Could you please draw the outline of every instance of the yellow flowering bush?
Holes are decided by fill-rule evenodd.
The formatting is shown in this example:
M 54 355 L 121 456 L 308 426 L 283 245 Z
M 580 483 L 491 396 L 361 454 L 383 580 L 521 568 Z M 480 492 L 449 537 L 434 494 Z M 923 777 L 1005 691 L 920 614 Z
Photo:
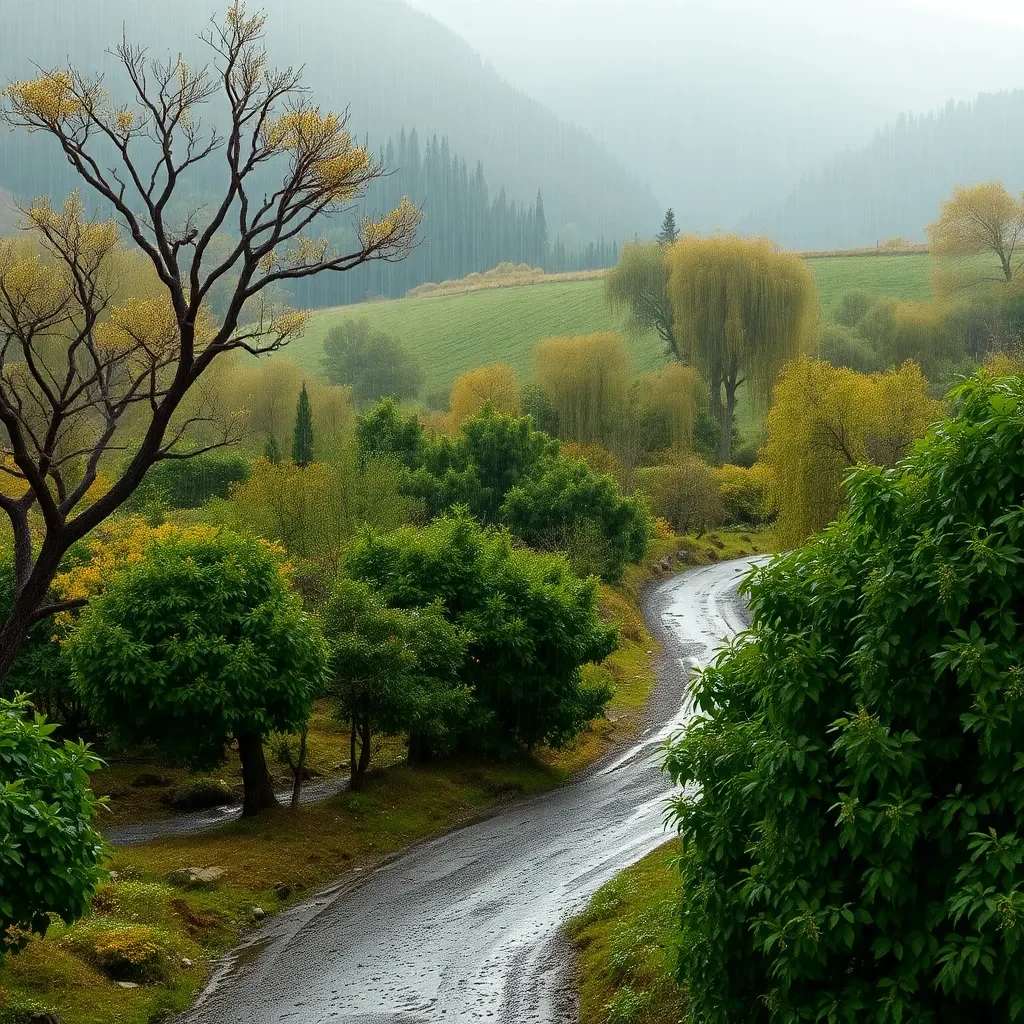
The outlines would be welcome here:
M 167 972 L 167 954 L 162 938 L 153 928 L 140 926 L 113 929 L 93 933 L 90 937 L 92 946 L 91 954 L 98 968 L 115 980 L 142 982 L 160 980 Z

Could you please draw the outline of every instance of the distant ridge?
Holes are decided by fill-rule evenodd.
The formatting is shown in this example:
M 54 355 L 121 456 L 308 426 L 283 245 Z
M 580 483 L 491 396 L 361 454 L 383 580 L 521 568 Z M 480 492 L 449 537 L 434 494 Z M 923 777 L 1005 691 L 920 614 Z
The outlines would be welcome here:
M 872 247 L 878 240 L 900 235 L 917 242 L 924 239 L 926 225 L 937 217 L 939 206 L 957 184 L 973 184 L 993 178 L 1001 179 L 1014 192 L 1024 187 L 1024 89 L 1006 92 L 983 94 L 971 102 L 949 103 L 937 113 L 902 117 L 876 135 L 873 141 L 862 149 L 843 152 L 819 171 L 805 177 L 782 203 L 753 212 L 740 223 L 743 232 L 768 234 L 785 247 L 803 250 Z
M 268 51 L 274 64 L 306 65 L 305 81 L 323 106 L 350 107 L 353 129 L 376 147 L 405 127 L 449 138 L 452 148 L 471 160 L 482 160 L 494 192 L 504 185 L 510 199 L 532 202 L 539 188 L 543 193 L 551 236 L 563 238 L 569 247 L 603 237 L 620 240 L 654 231 L 661 213 L 650 192 L 586 132 L 563 121 L 504 81 L 460 38 L 432 18 L 396 0 L 260 0 L 267 14 Z M 145 44 L 157 58 L 182 51 L 190 62 L 209 62 L 209 55 L 195 37 L 207 27 L 210 15 L 227 5 L 220 0 L 178 0 L 170 5 L 125 0 L 34 0 L 30 3 L 0 0 L 0 25 L 17 25 L 18 32 L 0 31 L 0 70 L 4 79 L 34 76 L 33 63 L 46 67 L 72 62 L 83 71 L 107 71 L 110 83 L 123 81 L 107 49 L 119 40 L 123 22 L 129 39 Z M 0 184 L 22 198 L 46 192 L 58 196 L 76 184 L 68 169 L 43 139 L 5 133 L 0 143 Z

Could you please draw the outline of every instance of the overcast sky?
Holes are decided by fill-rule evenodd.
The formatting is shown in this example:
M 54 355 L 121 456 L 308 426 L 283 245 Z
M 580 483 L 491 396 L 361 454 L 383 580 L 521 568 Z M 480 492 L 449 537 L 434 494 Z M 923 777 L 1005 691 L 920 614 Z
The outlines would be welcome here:
M 505 76 L 529 91 L 538 92 L 578 77 L 590 77 L 614 64 L 622 68 L 659 66 L 684 54 L 688 60 L 709 60 L 733 74 L 737 67 L 728 67 L 732 44 L 741 52 L 755 42 L 766 54 L 841 75 L 866 67 L 897 108 L 932 107 L 950 97 L 967 98 L 979 91 L 1024 85 L 1021 43 L 1024 33 L 1024 0 L 646 0 L 408 0 L 458 32 Z M 738 39 L 729 38 L 734 25 Z

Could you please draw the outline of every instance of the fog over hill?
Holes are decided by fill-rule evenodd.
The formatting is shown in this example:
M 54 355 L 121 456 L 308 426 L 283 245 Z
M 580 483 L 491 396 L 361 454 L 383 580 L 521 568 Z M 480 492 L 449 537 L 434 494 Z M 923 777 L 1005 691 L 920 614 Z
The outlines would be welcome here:
M 663 205 L 674 205 L 681 226 L 706 230 L 750 224 L 750 214 L 782 203 L 804 177 L 819 173 L 840 153 L 869 146 L 877 134 L 906 113 L 921 117 L 943 111 L 948 101 L 970 102 L 980 94 L 1024 87 L 1024 5 L 1010 0 L 827 0 L 714 0 L 633 0 L 628 5 L 612 0 L 409 0 L 445 21 L 488 57 L 514 83 L 592 133 L 652 185 Z M 876 228 L 839 235 L 825 222 L 820 237 L 804 239 L 812 246 L 874 238 Z M 1005 162 L 957 161 L 958 169 L 985 177 L 1004 173 Z M 894 221 L 887 234 L 908 233 L 904 220 Z M 980 131 L 964 127 L 963 144 L 973 143 Z
M 917 117 L 902 117 L 878 133 L 867 146 L 840 154 L 819 171 L 805 177 L 783 201 L 765 206 L 740 222 L 743 231 L 769 234 L 783 245 L 801 249 L 862 247 L 896 235 L 923 242 L 927 223 L 936 220 L 941 203 L 958 183 L 972 184 L 997 177 L 1015 192 L 1024 186 L 1024 89 L 1008 93 L 984 94 L 972 103 L 951 103 L 938 113 Z
M 552 237 L 562 237 L 569 246 L 604 236 L 623 239 L 657 221 L 660 209 L 647 188 L 589 134 L 562 121 L 538 101 L 513 88 L 448 27 L 396 0 L 262 0 L 248 6 L 267 10 L 268 49 L 273 64 L 305 64 L 307 81 L 319 103 L 333 108 L 350 106 L 353 128 L 377 147 L 404 129 L 416 128 L 422 139 L 447 135 L 453 149 L 471 161 L 482 160 L 494 192 L 504 185 L 510 198 L 532 203 L 539 188 L 543 193 Z M 171 4 L 144 4 L 129 0 L 34 0 L 29 4 L 0 0 L 0 25 L 17 25 L 18 32 L 0 31 L 0 78 L 14 79 L 33 75 L 33 64 L 48 67 L 73 62 L 78 68 L 108 71 L 111 83 L 122 81 L 107 50 L 119 40 L 123 24 L 130 40 L 145 43 L 156 57 L 180 51 L 193 63 L 210 60 L 196 36 L 224 4 L 219 0 L 178 0 Z M 75 183 L 46 140 L 17 135 L 0 140 L 0 183 L 22 198 L 45 192 L 60 195 Z

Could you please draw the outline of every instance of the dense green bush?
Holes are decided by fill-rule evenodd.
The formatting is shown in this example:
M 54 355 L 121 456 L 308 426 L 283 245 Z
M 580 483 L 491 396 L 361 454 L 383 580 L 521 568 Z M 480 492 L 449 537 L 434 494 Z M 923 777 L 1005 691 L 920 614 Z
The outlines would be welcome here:
M 676 532 L 683 534 L 694 533 L 699 535 L 725 522 L 725 513 L 717 484 L 712 470 L 697 456 L 683 456 L 671 464 L 642 469 L 637 472 L 637 488 L 648 497 L 654 515 L 667 521 Z
M 278 560 L 266 544 L 220 530 L 200 535 L 174 533 L 145 547 L 141 559 L 116 574 L 86 608 L 68 645 L 76 680 L 94 718 L 118 742 L 152 741 L 196 766 L 210 768 L 221 763 L 226 743 L 233 739 L 238 743 L 245 789 L 243 813 L 251 814 L 274 801 L 260 739 L 271 732 L 301 729 L 322 681 L 326 655 L 319 631 L 285 581 Z
M 459 672 L 459 681 L 473 690 L 474 702 L 465 717 L 461 737 L 464 746 L 502 751 L 544 743 L 558 747 L 573 738 L 604 708 L 612 693 L 604 683 L 583 681 L 581 666 L 603 660 L 617 645 L 616 630 L 599 622 L 595 581 L 576 578 L 563 558 L 515 548 L 508 536 L 483 528 L 463 510 L 440 518 L 424 529 L 405 528 L 389 535 L 365 534 L 354 546 L 345 565 L 349 574 L 371 585 L 389 608 L 424 609 L 438 602 L 446 618 L 472 637 Z
M 442 434 L 425 442 L 422 465 L 410 476 L 406 485 L 408 493 L 424 502 L 429 514 L 435 516 L 456 505 L 464 505 L 485 524 L 494 524 L 500 521 L 501 506 L 510 490 L 525 480 L 537 477 L 558 459 L 559 443 L 533 427 L 530 417 L 502 415 L 486 404 L 479 413 L 464 422 L 456 436 Z
M 0 960 L 6 949 L 21 947 L 29 932 L 46 933 L 52 913 L 69 923 L 84 915 L 101 876 L 102 840 L 91 824 L 97 804 L 88 783 L 88 773 L 100 767 L 100 762 L 85 746 L 68 742 L 58 746 L 51 737 L 56 725 L 48 724 L 41 715 L 31 716 L 27 699 L 17 697 L 12 701 L 0 699 Z
M 854 328 L 836 323 L 826 323 L 823 327 L 819 347 L 819 357 L 837 367 L 845 367 L 860 373 L 876 372 L 881 368 L 879 359 L 869 341 Z
M 422 464 L 425 441 L 422 425 L 416 415 L 403 415 L 393 399 L 385 399 L 357 418 L 356 435 L 358 459 L 361 466 L 375 459 L 390 459 L 409 469 L 414 469 Z
M 546 550 L 561 550 L 569 553 L 571 562 L 579 559 L 583 564 L 573 566 L 584 575 L 592 572 L 608 582 L 619 582 L 627 564 L 642 559 L 652 535 L 652 522 L 646 502 L 641 495 L 625 498 L 612 476 L 594 472 L 584 461 L 558 459 L 539 477 L 526 481 L 509 491 L 500 511 L 500 520 L 530 546 Z
M 349 386 L 356 405 L 365 406 L 386 397 L 399 400 L 417 396 L 424 382 L 424 372 L 420 362 L 395 339 L 383 331 L 372 329 L 367 319 L 349 319 L 331 328 L 324 342 L 324 353 L 322 364 L 325 375 L 331 384 Z
M 806 548 L 778 559 L 749 583 L 754 625 L 700 680 L 694 691 L 700 716 L 672 748 L 667 764 L 676 782 L 688 787 L 674 806 L 683 839 L 681 969 L 689 988 L 695 1022 L 818 1021 L 863 1022 L 1012 1020 L 1024 1014 L 1024 974 L 1018 965 L 1024 920 L 1024 612 L 1024 379 L 978 377 L 951 396 L 958 411 L 896 469 L 861 468 L 849 481 L 850 511 Z
M 368 584 L 342 577 L 338 581 L 323 613 L 325 631 L 331 647 L 329 691 L 337 700 L 339 716 L 350 723 L 350 769 L 353 789 L 359 789 L 371 760 L 372 742 L 377 733 L 408 735 L 410 760 L 420 760 L 449 745 L 473 700 L 471 690 L 458 680 L 471 636 L 445 618 L 441 604 L 414 609 L 388 608 Z

